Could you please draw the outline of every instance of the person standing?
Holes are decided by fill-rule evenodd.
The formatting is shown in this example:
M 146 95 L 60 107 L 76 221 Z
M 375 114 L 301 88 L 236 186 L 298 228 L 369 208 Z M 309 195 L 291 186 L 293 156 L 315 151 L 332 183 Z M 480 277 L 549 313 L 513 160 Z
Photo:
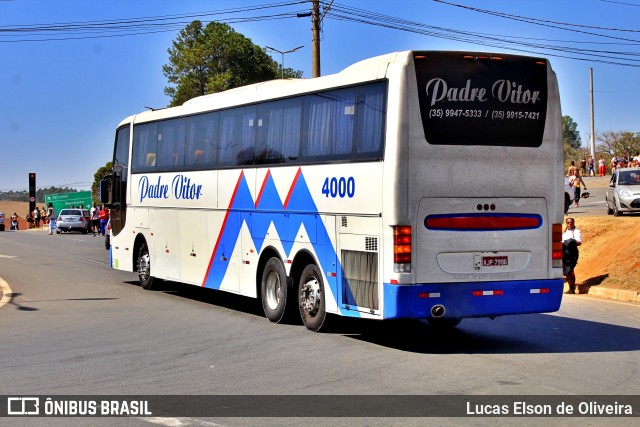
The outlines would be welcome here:
M 573 161 L 570 162 L 570 166 L 568 169 L 567 173 L 567 177 L 570 177 L 575 176 L 578 171 L 578 169 L 575 165 L 575 162 Z
M 38 228 L 40 227 L 41 214 L 40 209 L 36 206 L 33 212 L 33 214 L 35 222 L 35 227 Z
M 10 217 L 11 222 L 10 225 L 10 230 L 15 230 L 15 231 L 19 230 L 19 217 L 17 214 L 17 212 L 13 212 L 15 213 Z
M 103 206 L 101 210 L 100 211 L 99 217 L 100 221 L 100 235 L 104 236 L 105 235 L 105 231 L 106 225 L 109 219 L 109 212 L 107 208 Z
M 99 232 L 99 228 L 100 222 L 99 215 L 100 211 L 98 206 L 94 203 L 94 204 L 91 210 L 91 217 L 93 236 L 95 237 L 97 232 Z
M 574 218 L 568 217 L 565 222 L 566 223 L 566 227 L 562 237 L 563 245 L 563 273 L 567 280 L 569 288 L 565 293 L 574 295 L 576 286 L 576 280 L 574 270 L 579 257 L 579 252 L 578 248 L 582 243 L 582 235 L 579 229 L 576 228 Z
M 579 207 L 579 202 L 581 195 L 581 187 L 584 187 L 585 191 L 587 189 L 586 185 L 582 179 L 579 171 L 576 171 L 576 175 L 573 178 L 571 182 L 574 189 L 574 193 L 575 207 Z
M 588 160 L 588 176 L 591 177 L 595 177 L 595 162 L 593 156 L 589 156 L 591 157 Z
M 54 230 L 57 228 L 56 225 L 56 219 L 57 215 L 56 211 L 51 202 L 49 202 L 48 206 L 47 217 L 49 224 L 49 230 L 48 235 L 52 235 Z
M 601 155 L 598 161 L 599 175 L 600 177 L 605 176 L 606 176 L 606 168 L 604 159 L 603 159 Z
M 585 157 L 583 155 L 583 157 L 580 161 L 580 166 L 579 171 L 582 176 L 586 176 L 587 170 L 586 172 L 587 161 Z

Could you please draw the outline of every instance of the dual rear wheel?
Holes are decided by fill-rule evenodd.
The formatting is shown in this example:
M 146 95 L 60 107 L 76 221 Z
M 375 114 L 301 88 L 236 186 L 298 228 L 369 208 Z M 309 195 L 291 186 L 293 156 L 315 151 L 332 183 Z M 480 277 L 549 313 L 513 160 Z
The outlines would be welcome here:
M 319 268 L 314 264 L 307 265 L 302 272 L 298 283 L 292 283 L 286 274 L 282 261 L 276 257 L 272 257 L 267 262 L 264 268 L 261 283 L 261 293 L 262 305 L 266 316 L 271 322 L 280 323 L 289 315 L 293 317 L 295 304 L 297 305 L 300 318 L 307 329 L 314 331 L 319 331 L 325 323 L 326 317 L 326 311 L 323 280 Z
M 297 311 L 305 327 L 313 331 L 319 331 L 325 323 L 326 315 L 324 285 L 320 269 L 314 264 L 310 264 L 305 267 L 297 284 L 292 283 L 287 275 L 282 261 L 276 257 L 271 257 L 264 266 L 261 282 L 261 297 L 263 309 L 266 316 L 271 322 L 281 323 Z M 137 260 L 137 268 L 140 284 L 143 289 L 151 289 L 158 280 L 151 275 L 151 262 L 147 244 L 143 243 L 139 248 Z M 294 310 L 297 304 L 298 310 Z

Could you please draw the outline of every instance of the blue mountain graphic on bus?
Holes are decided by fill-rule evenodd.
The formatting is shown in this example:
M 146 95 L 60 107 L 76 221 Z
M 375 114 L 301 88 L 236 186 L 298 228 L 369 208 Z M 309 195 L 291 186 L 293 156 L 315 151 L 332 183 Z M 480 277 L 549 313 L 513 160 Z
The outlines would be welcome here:
M 210 262 L 203 286 L 219 290 L 229 267 L 229 261 L 235 249 L 243 223 L 249 229 L 253 244 L 259 255 L 263 249 L 269 227 L 273 223 L 285 252 L 285 257 L 289 258 L 298 233 L 303 225 L 313 248 L 318 262 L 325 273 L 325 285 L 330 288 L 335 298 L 339 298 L 337 279 L 341 269 L 337 255 L 302 172 L 299 168 L 284 203 L 278 192 L 272 174 L 268 172 L 257 200 L 253 199 L 245 175 L 241 172 Z M 338 274 L 328 277 L 326 273 L 330 271 Z M 354 315 L 355 313 L 346 311 L 342 314 Z M 242 280 L 254 280 L 243 276 Z

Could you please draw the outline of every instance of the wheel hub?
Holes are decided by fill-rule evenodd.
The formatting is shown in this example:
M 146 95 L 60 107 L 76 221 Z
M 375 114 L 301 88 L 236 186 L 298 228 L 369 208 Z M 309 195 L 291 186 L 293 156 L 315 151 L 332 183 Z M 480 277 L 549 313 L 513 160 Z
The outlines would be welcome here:
M 282 285 L 278 276 L 275 272 L 271 272 L 268 276 L 266 280 L 266 300 L 267 304 L 270 309 L 275 310 L 279 306 L 280 298 L 280 293 Z
M 320 285 L 317 279 L 312 277 L 301 287 L 301 307 L 311 315 L 315 315 L 320 307 L 321 294 L 320 296 Z
M 138 262 L 138 270 L 140 277 L 141 277 L 146 280 L 149 276 L 150 273 L 149 268 L 149 262 L 150 258 L 148 254 L 144 254 L 143 256 L 139 257 Z

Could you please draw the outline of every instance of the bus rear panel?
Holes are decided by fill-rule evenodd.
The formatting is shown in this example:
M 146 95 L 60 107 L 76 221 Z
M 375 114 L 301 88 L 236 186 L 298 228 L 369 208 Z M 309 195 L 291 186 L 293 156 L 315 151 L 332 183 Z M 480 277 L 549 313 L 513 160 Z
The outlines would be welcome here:
M 407 147 L 398 150 L 397 181 L 406 180 L 406 193 L 398 188 L 398 205 L 389 219 L 392 237 L 387 240 L 397 251 L 399 226 L 410 227 L 410 262 L 405 254 L 405 263 L 393 263 L 395 278 L 384 284 L 384 318 L 406 318 L 453 319 L 555 311 L 559 309 L 563 288 L 560 235 L 562 218 L 561 195 L 562 169 L 561 116 L 555 75 L 547 61 L 539 58 L 471 52 L 413 52 L 413 67 L 407 66 L 407 123 L 411 123 L 404 139 L 399 138 Z

